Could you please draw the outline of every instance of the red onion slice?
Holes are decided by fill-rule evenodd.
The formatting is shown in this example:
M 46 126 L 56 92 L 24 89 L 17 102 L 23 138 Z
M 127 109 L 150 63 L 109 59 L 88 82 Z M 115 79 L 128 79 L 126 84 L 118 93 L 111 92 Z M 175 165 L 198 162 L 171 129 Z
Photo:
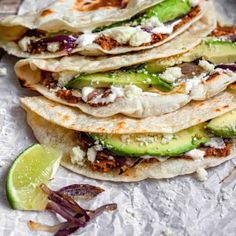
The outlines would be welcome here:
M 72 197 L 79 197 L 84 199 L 89 200 L 95 197 L 99 194 L 105 191 L 101 188 L 93 186 L 86 184 L 74 184 L 60 189 L 56 192 L 59 193 Z
M 67 211 L 64 209 L 58 204 L 52 201 L 49 201 L 47 205 L 47 210 L 51 211 L 60 215 L 69 222 L 76 225 L 76 226 L 83 227 L 85 226 L 85 222 L 84 222 L 77 218 L 73 216 Z
M 236 64 L 234 63 L 235 64 L 223 65 L 218 65 L 214 68 L 218 68 L 226 70 L 228 69 L 234 72 L 236 72 Z

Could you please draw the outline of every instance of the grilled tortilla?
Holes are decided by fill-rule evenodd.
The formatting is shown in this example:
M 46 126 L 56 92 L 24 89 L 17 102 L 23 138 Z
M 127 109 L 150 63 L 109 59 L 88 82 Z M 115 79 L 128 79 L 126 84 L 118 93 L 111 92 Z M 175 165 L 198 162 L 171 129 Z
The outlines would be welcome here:
M 208 37 L 199 45 L 185 54 L 165 58 L 148 62 L 148 63 L 106 72 L 94 73 L 88 74 L 84 73 L 80 74 L 80 70 L 76 66 L 72 69 L 72 61 L 78 57 L 64 58 L 59 61 L 25 60 L 19 61 L 15 66 L 16 73 L 22 85 L 30 88 L 39 92 L 46 97 L 54 101 L 67 105 L 78 108 L 85 113 L 98 117 L 108 117 L 117 114 L 123 114 L 131 117 L 142 118 L 161 115 L 175 111 L 192 101 L 202 101 L 212 97 L 225 90 L 228 86 L 236 81 L 235 69 L 229 69 L 235 67 L 236 55 L 235 41 L 226 41 L 236 34 L 224 35 L 224 39 L 215 37 Z M 87 59 L 83 59 L 88 62 L 82 66 L 82 71 L 89 70 L 91 63 L 98 71 L 102 71 L 101 67 L 94 65 L 98 62 L 116 65 L 122 57 L 100 59 L 100 62 Z M 210 63 L 206 60 L 215 60 L 217 64 Z M 160 65 L 165 68 L 158 72 Z
M 235 156 L 235 147 L 234 140 L 229 138 L 225 139 L 220 137 L 216 137 L 204 131 L 209 120 L 211 120 L 235 109 L 236 105 L 235 95 L 229 92 L 225 92 L 220 95 L 205 102 L 196 102 L 176 112 L 160 117 L 154 117 L 151 119 L 137 120 L 119 116 L 107 119 L 96 119 L 79 112 L 71 108 L 60 105 L 41 97 L 25 98 L 21 98 L 21 104 L 27 113 L 27 119 L 34 132 L 35 136 L 41 144 L 53 146 L 62 150 L 64 155 L 61 165 L 72 171 L 91 178 L 104 180 L 129 182 L 138 181 L 149 178 L 169 178 L 181 175 L 190 174 L 203 168 L 207 168 L 219 165 Z M 127 141 L 136 132 L 135 137 L 142 138 L 143 145 L 138 146 L 138 149 L 152 144 L 148 141 L 152 135 L 163 135 L 165 142 L 156 144 L 163 147 L 170 142 L 175 142 L 182 135 L 182 138 L 177 146 L 175 152 L 169 152 L 169 156 L 157 156 L 153 155 L 139 156 L 117 153 L 117 150 L 111 148 L 103 143 L 98 143 L 98 141 L 91 141 L 91 137 L 103 135 L 103 133 L 110 133 L 109 137 L 113 140 L 119 132 L 121 134 L 117 137 L 122 137 L 122 146 L 117 147 L 123 149 L 131 144 Z M 197 132 L 189 146 L 184 147 L 188 135 Z M 168 138 L 172 134 L 172 141 Z M 95 154 L 91 158 L 91 151 Z M 183 136 L 180 132 L 186 133 Z M 173 146 L 170 151 L 174 151 Z M 81 159 L 81 150 L 83 158 Z
M 77 1 L 73 0 L 68 2 L 55 1 L 50 7 L 37 14 L 27 14 L 22 16 L 8 17 L 0 22 L 0 47 L 4 48 L 9 53 L 19 57 L 52 58 L 74 53 L 79 53 L 85 55 L 90 55 L 119 54 L 134 51 L 138 51 L 159 46 L 174 38 L 186 30 L 203 16 L 204 12 L 208 12 L 209 16 L 215 18 L 214 11 L 212 4 L 203 0 L 196 4 L 190 0 L 182 2 L 181 0 L 147 1 L 140 0 L 136 1 L 97 1 L 86 5 L 85 1 Z M 155 8 L 160 4 L 160 10 Z M 177 15 L 177 5 L 180 10 Z M 161 12 L 165 12 L 162 17 Z M 160 15 L 158 19 L 155 15 Z

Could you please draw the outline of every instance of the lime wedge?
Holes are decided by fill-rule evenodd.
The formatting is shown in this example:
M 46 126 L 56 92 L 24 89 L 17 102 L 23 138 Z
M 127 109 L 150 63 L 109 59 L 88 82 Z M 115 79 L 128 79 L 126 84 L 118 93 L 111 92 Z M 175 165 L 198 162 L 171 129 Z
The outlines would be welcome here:
M 47 197 L 42 191 L 39 187 L 41 183 L 48 184 L 55 174 L 59 166 L 61 157 L 61 152 L 52 148 L 43 146 L 36 144 L 31 146 L 27 149 L 22 152 L 16 159 L 12 165 L 8 173 L 6 185 L 6 192 L 9 203 L 13 209 L 24 210 L 36 210 L 40 211 L 45 209 L 47 202 Z

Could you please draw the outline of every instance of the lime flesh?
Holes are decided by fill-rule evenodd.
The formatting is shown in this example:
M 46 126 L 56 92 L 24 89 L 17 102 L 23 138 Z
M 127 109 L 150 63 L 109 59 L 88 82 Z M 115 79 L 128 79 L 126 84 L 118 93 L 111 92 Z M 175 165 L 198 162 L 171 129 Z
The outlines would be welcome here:
M 61 153 L 59 151 L 49 147 L 45 147 L 38 144 L 35 144 L 23 151 L 16 159 L 10 168 L 7 178 L 6 185 L 6 192 L 8 201 L 10 205 L 13 209 L 24 210 L 35 210 L 40 211 L 45 209 L 47 202 L 47 197 L 42 191 L 39 186 L 43 183 L 48 184 L 55 174 L 57 169 L 59 166 L 61 157 Z

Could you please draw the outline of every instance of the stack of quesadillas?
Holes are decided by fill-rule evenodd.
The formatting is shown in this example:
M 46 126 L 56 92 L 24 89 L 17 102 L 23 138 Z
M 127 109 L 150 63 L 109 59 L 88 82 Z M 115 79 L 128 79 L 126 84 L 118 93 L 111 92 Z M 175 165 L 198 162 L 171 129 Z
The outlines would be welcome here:
M 0 46 L 13 55 L 27 58 L 16 62 L 15 71 L 22 86 L 39 92 L 42 96 L 20 98 L 22 107 L 26 110 L 28 123 L 32 128 L 37 139 L 42 144 L 55 147 L 63 151 L 64 157 L 61 164 L 72 171 L 92 178 L 116 181 L 137 181 L 148 178 L 167 178 L 190 173 L 218 165 L 235 156 L 236 114 L 236 27 L 217 27 L 215 12 L 212 2 L 203 0 L 108 0 L 71 0 L 63 1 L 59 0 L 53 2 L 50 6 L 38 13 L 30 13 L 20 16 L 8 17 L 0 22 Z

